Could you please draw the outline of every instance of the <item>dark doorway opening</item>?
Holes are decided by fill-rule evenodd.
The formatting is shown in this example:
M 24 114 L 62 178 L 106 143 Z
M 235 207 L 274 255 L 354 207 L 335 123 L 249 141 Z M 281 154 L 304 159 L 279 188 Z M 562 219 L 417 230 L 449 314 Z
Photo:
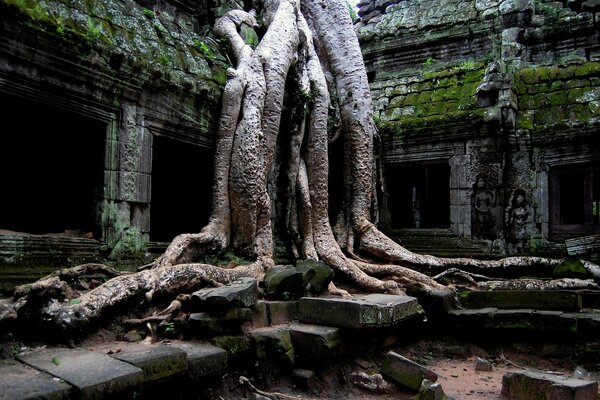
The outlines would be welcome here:
M 177 235 L 183 233 L 197 233 L 208 221 L 212 202 L 213 150 L 161 136 L 154 136 L 153 141 L 152 182 L 151 205 L 151 224 L 150 237 L 153 242 L 169 242 Z
M 96 224 L 96 204 L 102 197 L 106 129 L 106 123 L 44 104 L 6 94 L 0 92 L 0 101 L 3 107 L 2 133 L 0 137 L 0 149 L 2 193 L 0 197 L 0 229 L 36 234 L 61 233 L 99 237 L 99 228 Z
M 388 164 L 385 168 L 387 190 L 388 196 L 387 202 L 391 228 L 448 228 L 450 224 L 450 208 L 449 191 L 450 169 L 448 163 L 444 161 L 439 163 L 400 165 Z
M 567 166 L 552 169 L 549 174 L 551 239 L 560 240 L 591 234 L 600 233 L 599 217 L 600 213 L 600 166 L 591 164 Z

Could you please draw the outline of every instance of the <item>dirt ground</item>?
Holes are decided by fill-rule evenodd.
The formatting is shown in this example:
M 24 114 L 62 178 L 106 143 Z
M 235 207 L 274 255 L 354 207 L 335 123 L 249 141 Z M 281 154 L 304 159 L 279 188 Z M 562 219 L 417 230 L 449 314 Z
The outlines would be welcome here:
M 270 376 L 268 372 L 260 372 L 260 366 L 256 365 L 256 369 L 247 376 L 255 387 L 264 391 L 283 393 L 289 399 L 336 399 L 359 400 L 376 399 L 380 400 L 395 399 L 401 400 L 414 398 L 415 393 L 404 390 L 390 380 L 384 378 L 389 384 L 386 390 L 367 390 L 354 383 L 353 375 L 363 371 L 369 375 L 378 372 L 388 351 L 393 351 L 427 367 L 438 375 L 437 383 L 441 384 L 445 394 L 457 400 L 493 400 L 506 399 L 501 393 L 503 376 L 507 373 L 529 369 L 568 377 L 572 377 L 581 371 L 588 372 L 582 378 L 593 380 L 599 379 L 600 365 L 580 365 L 568 356 L 555 355 L 551 357 L 542 355 L 542 351 L 533 344 L 521 343 L 502 347 L 495 345 L 482 347 L 469 342 L 462 342 L 452 338 L 439 337 L 413 341 L 400 345 L 394 345 L 351 360 L 344 360 L 315 372 L 315 376 L 308 388 L 299 387 L 289 379 L 290 370 L 277 377 Z M 238 383 L 238 379 L 242 372 L 234 372 L 221 381 L 221 387 L 207 397 L 214 396 L 223 400 L 248 398 L 252 391 Z M 118 345 L 111 332 L 106 331 L 86 340 L 79 345 L 97 351 L 106 351 Z M 482 359 L 491 367 L 491 371 L 478 371 L 475 367 L 477 359 Z
M 446 338 L 413 340 L 401 345 L 394 345 L 352 359 L 342 360 L 329 360 L 329 365 L 316 372 L 308 388 L 302 387 L 290 379 L 292 366 L 275 377 L 270 370 L 257 364 L 245 371 L 231 371 L 225 376 L 219 379 L 215 387 L 202 394 L 194 393 L 190 399 L 219 399 L 224 400 L 250 399 L 253 391 L 239 383 L 239 375 L 246 375 L 255 387 L 270 393 L 277 392 L 284 395 L 281 399 L 302 399 L 389 400 L 393 399 L 406 400 L 414 398 L 415 393 L 404 390 L 390 380 L 384 378 L 388 383 L 387 387 L 375 391 L 366 389 L 355 383 L 354 375 L 361 372 L 371 375 L 379 371 L 386 353 L 393 351 L 427 367 L 438 375 L 437 383 L 441 384 L 445 394 L 457 400 L 490 400 L 507 399 L 501 394 L 502 378 L 506 373 L 527 369 L 553 373 L 564 376 L 573 377 L 577 368 L 584 368 L 588 373 L 584 378 L 596 381 L 599 377 L 600 365 L 579 365 L 569 356 L 544 357 L 541 351 L 530 344 L 521 344 L 502 347 L 498 346 L 483 347 L 469 343 Z M 121 347 L 125 348 L 129 343 L 119 341 L 111 330 L 101 330 L 97 333 L 77 344 L 75 346 L 110 354 Z M 492 371 L 477 371 L 475 365 L 478 358 L 486 360 Z

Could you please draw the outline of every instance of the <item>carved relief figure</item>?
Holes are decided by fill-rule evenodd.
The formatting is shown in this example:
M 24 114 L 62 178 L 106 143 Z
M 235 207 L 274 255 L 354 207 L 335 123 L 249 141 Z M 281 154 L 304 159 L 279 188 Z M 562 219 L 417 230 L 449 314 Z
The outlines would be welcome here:
M 508 238 L 509 252 L 518 252 L 525 247 L 530 236 L 529 228 L 530 212 L 527 201 L 525 192 L 521 188 L 514 191 L 512 198 L 511 206 L 508 213 L 508 225 L 509 231 Z
M 473 193 L 473 225 L 472 227 L 473 237 L 478 238 L 494 240 L 497 236 L 496 227 L 496 196 L 494 190 L 489 188 L 484 176 L 478 176 Z

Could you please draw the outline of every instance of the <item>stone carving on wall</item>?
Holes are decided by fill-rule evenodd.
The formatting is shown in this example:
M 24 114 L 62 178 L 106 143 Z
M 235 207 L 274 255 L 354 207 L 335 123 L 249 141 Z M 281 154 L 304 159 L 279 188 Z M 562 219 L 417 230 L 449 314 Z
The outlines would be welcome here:
M 508 220 L 507 245 L 509 253 L 517 253 L 527 248 L 528 240 L 531 236 L 530 222 L 532 221 L 533 215 L 533 210 L 528 201 L 525 190 L 521 189 L 516 189 L 511 196 L 511 201 L 509 209 L 507 210 Z
M 497 197 L 495 186 L 490 181 L 487 174 L 481 173 L 476 176 L 476 181 L 473 189 L 472 202 L 472 237 L 480 239 L 496 240 L 500 235 L 499 232 L 501 229 L 501 222 L 499 216 L 500 207 L 498 206 Z

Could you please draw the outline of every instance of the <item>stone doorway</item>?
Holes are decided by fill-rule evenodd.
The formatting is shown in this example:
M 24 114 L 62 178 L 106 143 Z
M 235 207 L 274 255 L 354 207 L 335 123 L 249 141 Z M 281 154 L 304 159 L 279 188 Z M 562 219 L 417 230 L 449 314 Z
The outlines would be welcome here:
M 214 155 L 213 150 L 167 137 L 155 135 L 153 139 L 151 204 L 150 227 L 150 239 L 154 242 L 170 242 L 177 234 L 198 232 L 208 221 L 212 202 L 212 187 Z
M 105 142 L 107 126 L 104 122 L 42 103 L 0 92 L 0 100 L 3 105 L 2 133 L 0 137 L 0 159 L 3 165 L 1 170 L 2 194 L 0 198 L 0 228 L 4 233 L 19 232 L 34 234 L 55 234 L 93 238 L 99 238 L 100 231 L 96 213 L 98 203 L 103 196 Z
M 385 171 L 388 196 L 387 204 L 390 217 L 391 228 L 422 228 L 426 229 L 437 228 L 450 228 L 450 201 L 449 194 L 450 168 L 446 160 L 441 162 L 422 164 L 413 164 L 387 165 Z

